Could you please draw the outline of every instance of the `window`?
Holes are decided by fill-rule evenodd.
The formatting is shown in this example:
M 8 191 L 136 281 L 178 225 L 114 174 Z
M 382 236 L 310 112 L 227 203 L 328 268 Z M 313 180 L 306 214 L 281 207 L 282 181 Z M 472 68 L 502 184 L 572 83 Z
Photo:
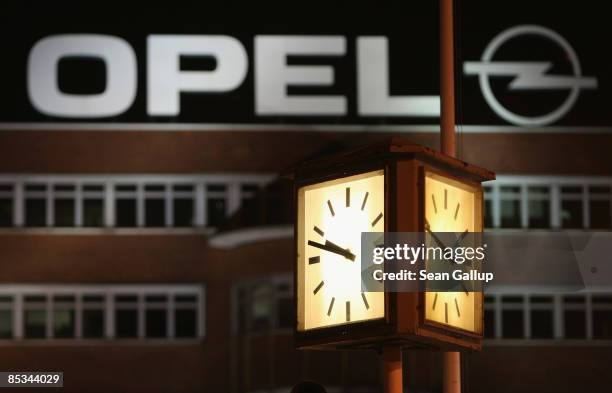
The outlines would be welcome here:
M 528 226 L 531 228 L 550 228 L 550 191 L 548 187 L 542 186 L 532 186 L 528 188 L 528 210 L 529 214 L 528 221 Z
M 102 227 L 137 228 L 141 227 L 164 228 L 191 228 L 220 227 L 230 213 L 236 212 L 243 204 L 244 217 L 248 223 L 256 224 L 281 222 L 278 216 L 286 219 L 289 199 L 276 192 L 271 192 L 269 201 L 264 201 L 261 191 L 272 176 L 268 175 L 216 174 L 196 176 L 180 175 L 117 175 L 113 176 L 93 175 L 41 175 L 31 177 L 29 175 L 0 175 L 0 227 L 32 227 L 91 228 Z
M 167 317 L 168 301 L 167 296 L 161 295 L 150 295 L 145 297 L 146 317 L 145 315 L 146 324 L 146 337 L 155 338 L 159 338 L 166 337 L 167 333 Z
M 498 333 L 502 339 L 541 339 L 596 340 L 612 340 L 612 293 L 581 294 L 574 293 L 562 295 L 486 295 L 485 300 L 484 314 L 485 324 L 485 338 L 496 338 Z M 496 331 L 498 321 L 496 317 L 500 317 L 501 331 Z M 496 309 L 499 304 L 502 309 Z
M 501 175 L 494 181 L 484 186 L 485 227 L 514 228 L 523 227 L 527 228 L 608 229 L 612 229 L 612 178 L 597 177 L 587 178 L 572 176 L 527 176 Z
M 136 185 L 120 185 L 115 187 L 116 203 L 115 209 L 116 213 L 115 221 L 117 227 L 133 227 L 137 226 L 137 202 Z
M 591 302 L 592 302 L 593 334 L 593 339 L 612 339 L 612 295 L 599 295 L 592 295 Z
M 268 285 L 264 283 L 263 284 L 255 285 L 249 288 L 244 288 L 239 292 L 240 316 L 240 333 L 254 333 L 268 331 L 272 328 L 271 324 L 273 316 L 272 313 L 272 288 Z
M 75 205 L 76 197 L 74 185 L 60 184 L 53 185 L 53 201 L 54 225 L 58 227 L 70 227 L 75 226 Z
M 504 296 L 502 299 L 502 336 L 505 338 L 524 338 L 524 300 L 522 296 Z
M 26 296 L 24 300 L 25 305 L 24 306 L 24 338 L 44 338 L 47 336 L 46 331 L 47 321 L 46 300 L 45 296 L 34 295 L 36 296 Z
M 138 327 L 139 323 L 138 318 L 138 298 L 134 295 L 117 295 L 115 298 L 115 333 L 117 338 L 134 338 L 138 337 Z
M 193 295 L 176 295 L 174 298 L 175 307 L 174 305 L 175 313 L 174 319 L 175 321 L 175 337 L 180 338 L 192 338 L 197 336 L 196 326 L 198 326 L 197 319 L 198 315 L 197 308 L 197 298 Z
M 13 225 L 13 186 L 9 184 L 0 184 L 0 227 L 9 227 Z
M 46 199 L 47 185 L 36 184 L 34 185 L 25 185 L 25 225 L 29 227 L 41 227 L 46 226 L 47 220 L 47 204 Z
M 216 227 L 220 225 L 225 220 L 227 208 L 227 186 L 220 184 L 212 184 L 207 186 L 207 214 L 209 226 Z
M 105 316 L 105 311 L 104 296 L 100 295 L 84 295 L 82 302 L 82 338 L 104 338 Z
M 485 300 L 484 314 L 485 324 L 485 339 L 496 338 L 498 333 L 502 339 L 536 339 L 601 340 L 612 340 L 612 294 L 608 293 L 584 294 L 572 294 L 548 296 L 544 295 L 486 295 Z M 501 331 L 497 331 L 498 316 L 501 323 Z M 497 309 L 498 304 L 502 309 Z
M 589 196 L 590 228 L 595 229 L 608 229 L 612 228 L 612 203 L 610 186 L 594 186 L 589 188 Z
M 149 175 L 82 176 L 62 175 L 32 177 L 6 174 L 0 176 L 0 227 L 24 226 L 29 227 L 144 227 L 219 228 L 229 215 L 241 208 L 240 220 L 232 221 L 233 226 L 288 223 L 290 206 L 281 183 L 275 182 L 269 183 L 273 176 L 265 175 L 212 174 L 199 176 Z M 526 176 L 500 175 L 496 180 L 484 185 L 484 223 L 487 228 L 575 228 L 612 229 L 612 177 L 546 176 Z
M 267 279 L 258 280 L 237 285 L 234 298 L 236 305 L 237 314 L 235 317 L 237 334 L 256 334 L 291 328 L 294 322 L 292 285 L 289 276 L 278 276 Z
M 181 185 L 173 185 L 173 211 L 174 227 L 188 227 L 195 226 L 194 207 L 194 189 L 193 185 L 183 184 Z
M 256 184 L 243 184 L 241 187 L 241 199 L 242 215 L 243 224 L 247 226 L 251 226 L 259 224 L 262 220 L 260 219 L 262 211 L 262 208 L 260 202 L 259 186 Z
M 201 336 L 203 293 L 202 287 L 187 285 L 152 285 L 130 286 L 124 285 L 78 286 L 73 289 L 72 285 L 60 286 L 0 286 L 0 339 L 24 338 L 29 339 L 61 339 L 65 340 L 84 339 L 193 339 Z M 15 324 L 15 314 L 23 315 L 23 322 Z
M 165 226 L 165 217 L 166 213 L 165 198 L 165 185 L 146 185 L 144 197 L 145 199 L 145 226 L 150 227 L 161 227 Z
M 88 227 L 102 227 L 104 224 L 104 189 L 102 185 L 93 185 L 83 185 L 83 226 Z
M 583 228 L 583 220 L 582 187 L 578 186 L 565 186 L 561 188 L 561 222 L 563 228 Z
M 75 338 L 75 297 L 70 295 L 62 295 L 53 297 L 53 334 L 55 338 Z
M 501 198 L 500 204 L 501 208 L 501 228 L 521 228 L 520 187 L 510 186 L 500 186 Z
M 570 339 L 583 339 L 587 337 L 586 329 L 587 317 L 585 305 L 587 299 L 583 296 L 570 295 L 563 298 L 564 320 L 564 337 Z
M 554 337 L 554 330 L 553 326 L 554 322 L 553 315 L 553 298 L 549 296 L 532 296 L 529 298 L 530 304 L 530 326 L 531 338 L 538 339 L 549 339 Z
M 11 296 L 0 295 L 0 339 L 12 338 L 13 334 L 13 323 L 12 304 L 13 300 Z

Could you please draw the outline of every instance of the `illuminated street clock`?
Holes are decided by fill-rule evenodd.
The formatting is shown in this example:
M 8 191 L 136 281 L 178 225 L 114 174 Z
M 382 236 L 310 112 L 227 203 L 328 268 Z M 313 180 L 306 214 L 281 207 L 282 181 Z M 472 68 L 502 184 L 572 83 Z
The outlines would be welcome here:
M 425 230 L 430 233 L 449 232 L 459 234 L 458 241 L 465 234 L 477 232 L 482 232 L 482 193 L 480 187 L 429 171 L 425 171 L 424 175 L 425 181 L 424 195 L 425 207 Z M 481 313 L 482 293 L 469 291 L 466 289 L 458 292 L 443 292 L 429 291 L 425 293 L 425 319 L 434 322 L 446 325 L 474 333 L 482 333 L 482 318 L 478 318 L 476 314 Z
M 455 350 L 480 348 L 482 337 L 482 292 L 415 292 L 397 293 L 364 291 L 361 282 L 361 237 L 363 232 L 482 232 L 482 195 L 481 182 L 495 178 L 493 173 L 400 138 L 392 138 L 383 142 L 340 154 L 305 162 L 293 168 L 288 175 L 294 182 L 295 208 L 295 339 L 297 348 L 351 349 L 378 348 L 388 342 L 400 343 L 406 347 L 428 347 Z
M 299 208 L 298 225 L 301 229 L 300 234 L 298 260 L 298 279 L 300 290 L 305 295 L 300 297 L 298 326 L 299 330 L 308 330 L 375 319 L 384 317 L 384 292 L 362 292 L 361 287 L 361 278 L 360 244 L 362 232 L 384 232 L 385 219 L 384 214 L 385 178 L 383 169 L 356 175 L 344 177 L 303 187 L 298 192 L 298 204 Z

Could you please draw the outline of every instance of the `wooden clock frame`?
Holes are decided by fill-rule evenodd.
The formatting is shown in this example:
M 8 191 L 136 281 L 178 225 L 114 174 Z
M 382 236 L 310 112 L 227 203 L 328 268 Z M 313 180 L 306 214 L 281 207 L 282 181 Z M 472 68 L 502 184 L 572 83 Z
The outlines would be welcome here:
M 424 232 L 424 184 L 426 170 L 480 188 L 480 200 L 483 204 L 481 182 L 494 179 L 495 175 L 489 171 L 450 157 L 426 147 L 413 144 L 402 138 L 392 138 L 384 142 L 322 159 L 303 163 L 291 169 L 289 175 L 294 181 L 295 226 L 294 231 L 294 302 L 296 313 L 294 332 L 296 347 L 303 349 L 352 349 L 379 348 L 386 345 L 398 345 L 415 348 L 434 348 L 446 350 L 480 350 L 484 328 L 482 293 L 475 315 L 481 320 L 481 332 L 475 333 L 426 320 L 424 304 L 425 297 L 423 292 L 385 293 L 385 314 L 383 318 L 301 331 L 297 330 L 298 312 L 297 257 L 298 253 L 297 198 L 299 189 L 305 186 L 376 170 L 384 170 L 385 176 L 384 196 L 385 232 Z

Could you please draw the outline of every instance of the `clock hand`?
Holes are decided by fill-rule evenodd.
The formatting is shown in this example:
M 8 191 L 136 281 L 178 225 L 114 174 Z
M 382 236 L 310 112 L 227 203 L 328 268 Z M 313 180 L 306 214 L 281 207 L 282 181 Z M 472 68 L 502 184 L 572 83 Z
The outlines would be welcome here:
M 467 229 L 457 238 L 457 239 L 453 245 L 452 248 L 454 249 L 458 247 L 461 242 L 468 234 L 469 233 Z M 453 262 L 456 264 L 461 265 L 461 264 L 456 262 L 456 258 L 453 258 Z
M 327 239 L 325 245 L 338 250 L 338 251 L 343 253 L 344 256 L 348 259 L 352 261 L 354 261 L 356 257 L 353 253 L 350 252 L 348 248 L 344 249 L 328 240 Z
M 457 238 L 457 239 L 453 246 L 453 248 L 454 248 L 458 247 L 461 242 L 468 234 L 469 233 L 467 229 Z M 463 282 L 464 281 L 460 281 L 460 284 L 463 290 L 466 295 L 469 295 L 468 289 L 467 288 Z M 463 264 L 458 264 L 454 259 L 453 261 L 454 263 L 461 266 Z
M 326 240 L 325 244 L 318 243 L 313 241 L 309 240 L 308 245 L 342 256 L 349 260 L 354 261 L 356 256 L 347 249 L 343 249 L 343 248 L 328 240 Z
M 431 235 L 434 240 L 440 247 L 445 248 L 450 247 L 448 246 L 447 246 L 431 231 L 428 223 L 426 223 L 425 226 L 426 231 Z M 461 242 L 467 235 L 469 233 L 466 229 L 457 239 L 451 248 L 455 248 L 458 247 Z
M 446 248 L 447 246 L 432 232 L 428 223 L 425 224 L 425 229 L 432 237 L 437 244 L 442 248 Z
M 458 247 L 461 242 L 468 234 L 468 229 L 466 229 L 458 238 L 454 245 L 454 247 Z M 462 280 L 460 283 L 460 284 L 466 295 L 469 295 L 468 290 Z M 467 260 L 470 262 L 472 262 L 472 260 Z M 456 264 L 458 263 L 456 262 L 455 262 Z M 458 264 L 461 265 L 463 264 Z
M 457 247 L 461 242 L 468 234 L 469 233 L 467 229 L 457 238 L 457 239 L 453 247 Z
M 431 235 L 434 240 L 440 247 L 445 248 L 446 248 L 446 246 L 430 229 L 429 223 L 427 221 L 425 224 L 425 228 L 427 232 Z M 468 233 L 468 230 L 465 230 L 459 237 L 455 243 L 453 247 L 454 248 L 458 246 Z M 465 294 L 468 295 L 468 290 L 463 282 L 459 282 Z M 453 261 L 449 261 L 449 263 L 453 263 L 457 264 L 454 260 Z

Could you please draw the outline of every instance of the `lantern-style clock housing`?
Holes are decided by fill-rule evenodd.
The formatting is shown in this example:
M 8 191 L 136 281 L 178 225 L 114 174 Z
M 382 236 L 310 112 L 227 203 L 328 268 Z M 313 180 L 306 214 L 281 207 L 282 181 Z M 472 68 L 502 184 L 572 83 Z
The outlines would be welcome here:
M 495 178 L 491 172 L 400 138 L 391 138 L 385 142 L 326 158 L 303 163 L 293 169 L 296 213 L 295 238 L 295 304 L 296 314 L 295 337 L 298 348 L 366 348 L 398 343 L 407 347 L 434 347 L 448 350 L 480 349 L 483 335 L 483 292 L 363 292 L 361 285 L 360 241 L 362 232 L 483 232 L 483 196 L 481 183 Z

